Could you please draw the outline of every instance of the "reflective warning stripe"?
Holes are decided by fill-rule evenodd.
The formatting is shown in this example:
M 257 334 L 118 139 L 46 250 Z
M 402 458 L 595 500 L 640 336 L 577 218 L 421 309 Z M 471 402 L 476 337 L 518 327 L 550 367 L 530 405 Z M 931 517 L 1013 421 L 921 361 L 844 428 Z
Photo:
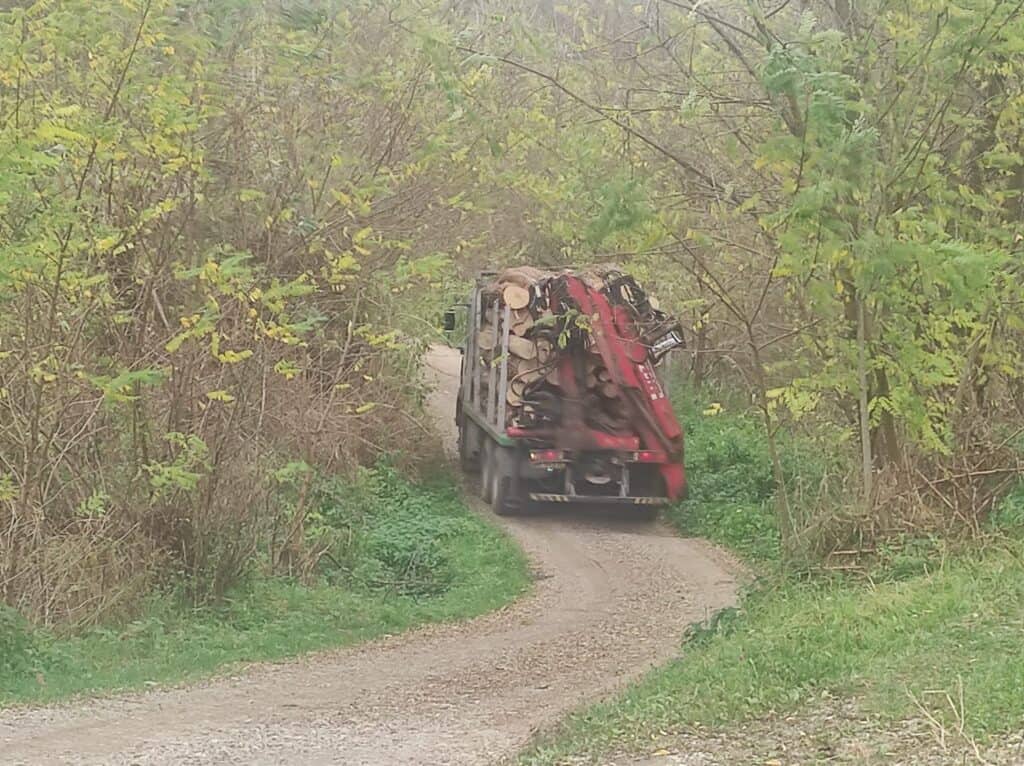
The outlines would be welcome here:
M 629 497 L 607 496 L 588 496 L 547 493 L 530 493 L 529 498 L 534 501 L 540 502 L 565 503 L 578 502 L 582 503 L 603 504 L 661 505 L 669 502 L 667 498 L 655 497 Z

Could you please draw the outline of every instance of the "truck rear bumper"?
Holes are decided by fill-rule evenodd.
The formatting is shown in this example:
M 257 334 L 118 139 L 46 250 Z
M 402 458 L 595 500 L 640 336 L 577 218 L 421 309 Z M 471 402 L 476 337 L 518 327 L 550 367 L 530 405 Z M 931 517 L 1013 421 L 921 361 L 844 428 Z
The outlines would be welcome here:
M 536 502 L 567 503 L 582 503 L 594 505 L 641 505 L 650 506 L 667 504 L 670 499 L 659 497 L 632 497 L 576 495 L 530 492 L 529 499 Z

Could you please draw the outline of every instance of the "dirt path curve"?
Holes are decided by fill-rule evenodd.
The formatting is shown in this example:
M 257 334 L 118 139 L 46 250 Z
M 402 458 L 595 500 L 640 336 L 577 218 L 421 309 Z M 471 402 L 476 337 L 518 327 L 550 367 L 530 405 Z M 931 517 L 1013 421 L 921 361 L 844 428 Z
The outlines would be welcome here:
M 275 665 L 257 666 L 236 677 L 217 679 L 201 685 L 37 709 L 0 712 L 0 764 L 345 764 L 401 765 L 490 764 L 515 752 L 538 727 L 550 725 L 575 706 L 615 689 L 676 652 L 683 627 L 734 600 L 735 582 L 724 559 L 703 542 L 678 538 L 658 525 L 560 518 L 530 518 L 502 522 L 531 557 L 539 577 L 533 594 L 505 610 L 466 623 L 431 627 L 354 648 Z M 440 382 L 434 404 L 449 435 L 459 364 L 458 351 L 437 348 L 429 361 Z

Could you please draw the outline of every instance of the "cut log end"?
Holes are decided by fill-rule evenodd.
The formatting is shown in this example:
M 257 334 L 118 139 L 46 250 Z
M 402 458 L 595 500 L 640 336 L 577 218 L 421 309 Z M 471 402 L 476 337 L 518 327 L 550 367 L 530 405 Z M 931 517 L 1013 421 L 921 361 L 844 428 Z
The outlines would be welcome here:
M 530 299 L 529 291 L 525 288 L 515 284 L 507 284 L 504 288 L 502 293 L 504 301 L 511 309 L 516 311 L 524 309 L 529 305 Z

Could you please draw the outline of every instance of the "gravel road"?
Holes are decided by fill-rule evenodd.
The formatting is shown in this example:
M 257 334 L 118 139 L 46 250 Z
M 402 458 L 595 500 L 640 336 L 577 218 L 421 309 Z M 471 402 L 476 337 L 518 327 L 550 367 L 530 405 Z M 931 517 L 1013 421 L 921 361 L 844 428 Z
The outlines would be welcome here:
M 676 653 L 683 628 L 735 600 L 734 568 L 725 557 L 700 540 L 682 539 L 656 524 L 565 516 L 500 520 L 531 558 L 538 578 L 533 593 L 505 610 L 465 623 L 430 627 L 348 649 L 280 664 L 253 666 L 242 674 L 197 685 L 42 708 L 0 711 L 0 764 L 360 764 L 387 765 L 492 764 L 517 751 L 536 729 L 551 725 L 571 709 L 614 690 Z M 458 351 L 437 348 L 428 362 L 439 382 L 433 407 L 449 439 L 459 363 Z

